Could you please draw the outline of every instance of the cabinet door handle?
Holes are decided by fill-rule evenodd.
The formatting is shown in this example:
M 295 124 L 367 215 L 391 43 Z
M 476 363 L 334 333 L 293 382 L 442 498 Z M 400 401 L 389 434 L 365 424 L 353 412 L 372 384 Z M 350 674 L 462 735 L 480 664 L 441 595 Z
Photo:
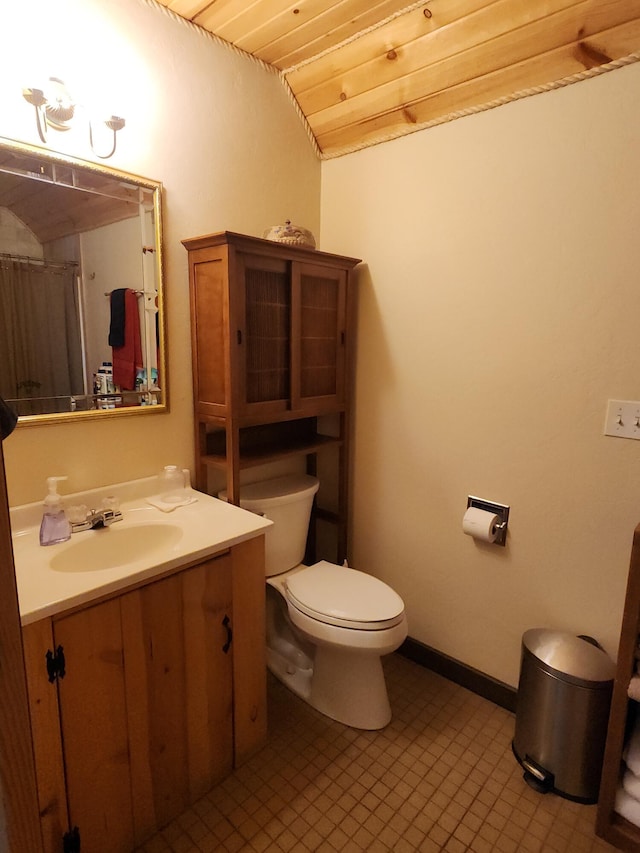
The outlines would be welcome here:
M 76 826 L 68 832 L 63 835 L 63 853 L 80 853 L 81 848 L 80 845 L 80 836 L 78 827 Z
M 65 668 L 65 659 L 62 645 L 58 645 L 54 652 L 48 650 L 46 654 L 46 668 L 49 682 L 52 683 L 58 679 L 64 678 L 66 673 Z
M 225 643 L 222 648 L 223 653 L 227 654 L 230 648 L 232 640 L 232 630 L 229 617 L 226 614 L 222 622 L 222 626 L 226 629 L 227 635 L 227 639 Z
M 242 344 L 242 331 L 243 330 L 239 329 L 237 331 L 237 344 L 240 345 Z

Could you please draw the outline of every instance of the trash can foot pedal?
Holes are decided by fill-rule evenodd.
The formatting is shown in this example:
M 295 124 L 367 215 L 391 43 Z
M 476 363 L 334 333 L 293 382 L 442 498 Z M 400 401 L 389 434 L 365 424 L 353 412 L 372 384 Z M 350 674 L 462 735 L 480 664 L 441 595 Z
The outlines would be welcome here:
M 540 793 L 546 793 L 554 790 L 554 783 L 555 779 L 554 774 L 544 768 L 532 759 L 529 755 L 525 755 L 522 759 L 519 757 L 514 745 L 512 742 L 512 750 L 516 758 L 524 770 L 523 779 L 531 788 Z
M 542 780 L 526 769 L 523 774 L 523 779 L 532 789 L 541 794 L 545 794 L 552 790 L 553 790 L 552 776 L 550 780 Z

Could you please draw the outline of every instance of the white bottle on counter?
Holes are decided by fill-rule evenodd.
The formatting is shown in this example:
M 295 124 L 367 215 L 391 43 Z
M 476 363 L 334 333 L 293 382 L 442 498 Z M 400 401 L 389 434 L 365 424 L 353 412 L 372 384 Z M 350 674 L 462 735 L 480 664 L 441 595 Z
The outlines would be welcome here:
M 67 541 L 71 536 L 71 526 L 66 516 L 60 496 L 57 491 L 57 482 L 68 479 L 66 477 L 47 477 L 48 493 L 44 500 L 44 509 L 40 529 L 39 540 L 41 545 L 45 546 Z

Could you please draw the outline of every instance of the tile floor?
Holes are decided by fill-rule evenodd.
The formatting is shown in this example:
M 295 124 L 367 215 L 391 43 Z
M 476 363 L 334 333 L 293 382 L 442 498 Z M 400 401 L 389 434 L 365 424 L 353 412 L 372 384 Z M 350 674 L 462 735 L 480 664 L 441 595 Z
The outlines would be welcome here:
M 307 853 L 314 850 L 329 853 L 436 851 L 486 853 L 604 853 L 615 849 L 594 835 L 595 806 L 580 805 L 551 794 L 541 795 L 528 788 L 511 751 L 515 715 L 395 653 L 384 660 L 394 719 L 383 732 L 364 732 L 350 729 L 317 713 L 269 676 L 269 740 L 261 751 L 145 845 L 139 853 L 225 853 Z

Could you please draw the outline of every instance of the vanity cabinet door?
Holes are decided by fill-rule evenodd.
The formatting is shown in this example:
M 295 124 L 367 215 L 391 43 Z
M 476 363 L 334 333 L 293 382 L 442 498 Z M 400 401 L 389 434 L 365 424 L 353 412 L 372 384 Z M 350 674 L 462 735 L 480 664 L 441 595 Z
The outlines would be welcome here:
M 79 827 L 82 849 L 96 853 L 118 853 L 132 850 L 134 845 L 132 806 L 132 793 L 127 730 L 127 705 L 123 641 L 119 599 L 114 599 L 53 621 L 54 644 L 64 649 L 66 672 L 64 678 L 57 681 L 70 828 Z
M 125 670 L 132 783 L 134 793 L 133 812 L 136 844 L 140 844 L 157 828 L 178 815 L 232 769 L 233 754 L 232 699 L 232 651 L 228 641 L 231 613 L 231 566 L 229 557 L 224 556 L 140 588 L 122 597 L 122 629 L 125 651 Z
M 258 536 L 237 545 L 231 551 L 233 590 L 233 657 L 234 767 L 239 766 L 264 745 L 267 733 L 266 656 L 265 547 L 265 536 Z
M 182 574 L 182 600 L 186 681 L 185 690 L 189 799 L 191 804 L 232 771 L 234 762 L 233 683 L 234 649 L 232 615 L 232 560 L 228 555 L 199 565 Z
M 97 853 L 125 853 L 133 848 L 133 830 L 125 707 L 125 689 L 119 601 L 114 600 L 56 620 L 45 619 L 22 628 L 44 853 L 61 853 L 64 835 L 74 826 L 80 827 L 82 848 Z M 60 647 L 65 651 L 65 674 L 49 680 L 46 653 Z
M 46 668 L 46 651 L 54 649 L 52 624 L 50 619 L 44 619 L 22 627 L 23 646 L 36 774 L 39 813 L 44 853 L 60 853 L 61 839 L 68 829 L 67 803 L 59 715 L 58 694 L 55 684 L 48 680 Z

